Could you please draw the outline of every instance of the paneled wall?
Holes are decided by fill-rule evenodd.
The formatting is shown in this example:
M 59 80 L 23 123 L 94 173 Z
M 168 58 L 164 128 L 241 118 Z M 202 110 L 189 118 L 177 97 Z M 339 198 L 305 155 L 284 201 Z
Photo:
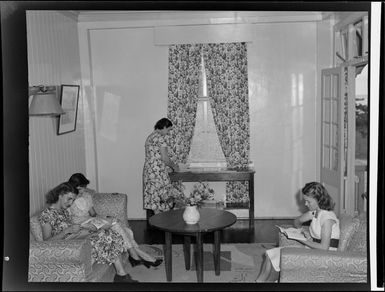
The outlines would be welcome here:
M 27 19 L 28 72 L 29 80 L 29 86 L 44 85 L 54 85 L 58 87 L 62 84 L 69 84 L 80 85 L 80 66 L 77 21 L 72 15 L 51 11 L 27 11 L 26 15 Z M 73 172 L 85 172 L 84 127 L 82 110 L 83 102 L 80 90 L 79 106 L 76 131 L 61 135 L 57 135 L 57 127 L 58 119 L 49 117 L 29 117 L 29 140 L 30 202 L 30 215 L 44 207 L 45 201 L 45 195 L 47 191 L 62 182 L 67 180 Z

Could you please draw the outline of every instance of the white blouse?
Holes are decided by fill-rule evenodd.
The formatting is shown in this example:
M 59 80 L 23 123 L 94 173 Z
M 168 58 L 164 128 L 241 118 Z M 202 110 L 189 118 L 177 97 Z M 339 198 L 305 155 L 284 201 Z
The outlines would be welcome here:
M 332 230 L 331 237 L 333 239 L 339 239 L 340 237 L 340 227 L 339 220 L 333 211 L 321 210 L 320 210 L 318 214 L 318 217 L 315 216 L 316 211 L 311 212 L 313 217 L 312 221 L 311 222 L 309 230 L 312 237 L 317 239 L 321 239 L 321 232 L 322 226 L 325 222 L 326 221 L 330 219 L 334 221 L 335 222 L 332 226 Z

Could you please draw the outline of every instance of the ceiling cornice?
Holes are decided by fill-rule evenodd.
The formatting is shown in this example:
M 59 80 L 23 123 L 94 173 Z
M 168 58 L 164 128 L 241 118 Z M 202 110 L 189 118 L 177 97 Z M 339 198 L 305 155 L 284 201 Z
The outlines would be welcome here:
M 168 25 L 205 24 L 243 23 L 287 22 L 320 21 L 323 17 L 321 12 L 283 11 L 78 11 L 78 22 L 112 22 L 116 21 L 143 22 L 151 22 L 157 25 Z

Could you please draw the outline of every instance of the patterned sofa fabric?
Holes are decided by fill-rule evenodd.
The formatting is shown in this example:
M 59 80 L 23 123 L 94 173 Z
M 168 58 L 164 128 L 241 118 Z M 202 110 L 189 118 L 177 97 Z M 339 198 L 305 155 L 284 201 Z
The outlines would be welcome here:
M 70 240 L 42 241 L 42 229 L 37 219 L 39 212 L 30 218 L 30 239 L 29 261 L 28 282 L 111 282 L 115 274 L 115 270 L 113 265 L 105 265 L 94 263 L 91 257 L 91 245 L 90 241 L 86 239 Z M 127 195 L 114 193 L 96 193 L 93 198 L 96 212 L 101 215 L 107 215 L 114 216 L 121 220 L 123 223 L 128 224 L 127 213 Z
M 338 248 L 339 251 L 345 251 L 351 240 L 354 234 L 357 230 L 360 224 L 360 218 L 358 217 L 354 217 L 350 215 L 342 214 L 340 220 L 340 242 Z
M 87 275 L 91 273 L 91 245 L 89 240 L 72 240 L 64 241 L 60 240 L 60 241 L 31 242 L 29 252 L 29 270 L 28 279 L 29 281 L 46 282 L 81 282 L 86 280 Z
M 63 262 L 70 261 L 75 263 L 84 262 L 91 263 L 91 245 L 89 240 L 83 239 L 78 239 L 76 240 L 66 240 L 68 241 L 60 240 L 53 241 L 33 242 L 30 243 L 29 258 L 30 263 L 42 262 L 49 263 Z
M 288 247 L 281 250 L 281 263 L 280 282 L 341 282 L 345 283 L 354 282 L 367 282 L 367 258 L 359 253 L 355 253 L 297 248 Z

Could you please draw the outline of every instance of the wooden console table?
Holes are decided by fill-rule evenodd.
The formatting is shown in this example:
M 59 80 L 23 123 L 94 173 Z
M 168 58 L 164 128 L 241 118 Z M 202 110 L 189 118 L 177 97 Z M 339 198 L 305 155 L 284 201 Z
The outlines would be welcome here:
M 249 219 L 250 227 L 254 227 L 254 175 L 255 171 L 251 169 L 243 171 L 227 170 L 196 170 L 190 169 L 188 170 L 182 170 L 177 172 L 173 172 L 169 173 L 170 178 L 172 182 L 180 181 L 184 182 L 213 181 L 248 181 L 249 185 Z

